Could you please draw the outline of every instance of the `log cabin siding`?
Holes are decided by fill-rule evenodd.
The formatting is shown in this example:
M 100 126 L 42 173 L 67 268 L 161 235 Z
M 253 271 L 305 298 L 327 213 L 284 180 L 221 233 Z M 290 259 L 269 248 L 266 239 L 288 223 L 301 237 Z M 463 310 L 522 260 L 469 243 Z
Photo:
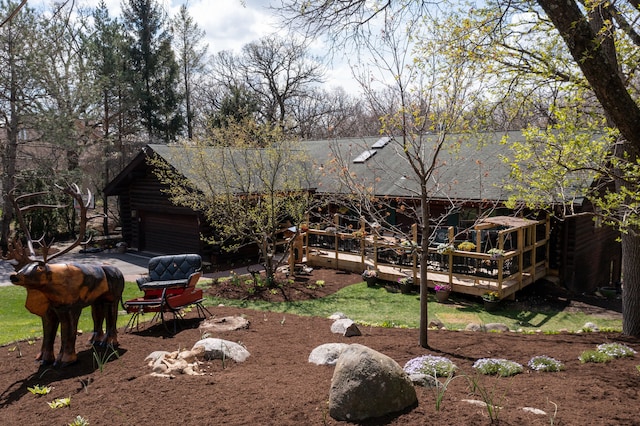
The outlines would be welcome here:
M 203 249 L 200 239 L 199 215 L 191 209 L 173 205 L 164 191 L 165 186 L 145 166 L 145 172 L 132 181 L 127 191 L 128 205 L 129 212 L 121 212 L 124 217 L 128 216 L 127 225 L 123 224 L 123 234 L 125 226 L 130 229 L 131 246 L 139 250 L 160 254 L 172 254 L 189 252 L 196 253 L 201 253 Z
M 618 233 L 607 226 L 598 227 L 594 224 L 592 215 L 575 215 L 558 224 L 562 229 L 561 233 L 563 241 L 562 249 L 558 254 L 560 258 L 560 277 L 565 287 L 574 292 L 593 292 L 599 287 L 617 284 L 620 280 L 621 266 L 621 248 L 620 243 L 616 241 Z

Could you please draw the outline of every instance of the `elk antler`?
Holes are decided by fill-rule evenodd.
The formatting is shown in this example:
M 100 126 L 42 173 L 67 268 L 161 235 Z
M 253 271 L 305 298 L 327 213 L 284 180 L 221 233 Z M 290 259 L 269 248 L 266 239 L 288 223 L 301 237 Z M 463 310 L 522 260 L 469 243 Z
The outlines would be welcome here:
M 6 255 L 2 257 L 2 259 L 11 262 L 16 272 L 18 271 L 28 264 L 35 260 L 29 255 L 27 248 L 23 246 L 22 242 L 16 237 L 12 241 L 8 242 L 8 247 Z
M 71 184 L 65 188 L 55 185 L 61 190 L 72 197 L 80 210 L 80 219 L 78 236 L 72 244 L 59 251 L 53 255 L 47 258 L 49 246 L 45 249 L 43 246 L 43 259 L 45 263 L 67 253 L 79 245 L 88 243 L 91 240 L 84 241 L 88 221 L 96 217 L 102 217 L 102 215 L 98 215 L 88 218 L 87 215 L 90 204 L 91 205 L 93 198 L 91 191 L 87 188 L 87 194 L 86 201 L 84 201 L 79 187 L 75 184 Z
M 23 213 L 35 209 L 48 209 L 63 208 L 67 206 L 63 205 L 37 204 L 31 204 L 21 207 L 20 204 L 23 200 L 48 193 L 44 192 L 29 193 L 15 197 L 14 194 L 15 190 L 10 191 L 7 196 L 13 205 L 16 213 L 16 217 L 25 235 L 27 243 L 27 248 L 25 249 L 21 242 L 16 243 L 14 250 L 10 250 L 6 259 L 14 259 L 19 263 L 26 261 L 28 263 L 37 261 L 33 243 L 37 243 L 41 248 L 43 256 L 43 262 L 46 263 L 70 251 L 74 248 L 83 243 L 88 243 L 88 241 L 84 241 L 88 221 L 96 217 L 102 217 L 102 215 L 87 217 L 87 213 L 93 198 L 91 191 L 87 189 L 87 196 L 85 201 L 79 188 L 76 184 L 70 184 L 65 188 L 55 185 L 66 194 L 71 196 L 80 210 L 80 220 L 78 236 L 75 241 L 61 250 L 50 256 L 49 253 L 53 240 L 47 244 L 44 240 L 44 236 L 37 240 L 33 240 L 24 219 Z

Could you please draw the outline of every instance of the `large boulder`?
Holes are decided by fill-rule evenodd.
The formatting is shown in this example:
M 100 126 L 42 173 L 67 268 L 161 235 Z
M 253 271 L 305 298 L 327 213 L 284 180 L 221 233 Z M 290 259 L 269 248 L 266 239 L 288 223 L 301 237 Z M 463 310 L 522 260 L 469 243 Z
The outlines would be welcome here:
M 246 348 L 237 343 L 231 341 L 215 338 L 205 338 L 195 343 L 192 350 L 196 350 L 199 346 L 204 348 L 204 359 L 208 360 L 219 359 L 231 359 L 237 362 L 244 362 L 250 355 Z
M 417 398 L 414 386 L 408 376 L 399 364 L 389 357 L 365 346 L 357 344 L 352 344 L 343 351 L 337 361 L 332 379 L 329 397 L 329 413 L 335 420 L 356 422 L 401 411 L 417 404 Z

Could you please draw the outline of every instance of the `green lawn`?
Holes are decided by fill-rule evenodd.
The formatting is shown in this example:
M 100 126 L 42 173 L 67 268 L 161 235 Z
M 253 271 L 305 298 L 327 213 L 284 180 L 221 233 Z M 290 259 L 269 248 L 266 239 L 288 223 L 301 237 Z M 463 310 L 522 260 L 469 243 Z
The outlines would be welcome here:
M 290 302 L 274 303 L 216 299 L 208 300 L 208 306 L 222 304 L 252 309 L 312 316 L 326 317 L 336 312 L 342 312 L 355 321 L 363 324 L 383 326 L 393 326 L 417 328 L 419 324 L 419 296 L 390 292 L 381 287 L 367 287 L 365 283 L 360 283 L 345 288 L 334 294 L 324 298 L 300 302 Z M 577 331 L 589 320 L 603 329 L 622 330 L 621 320 L 605 320 L 580 313 L 568 313 L 555 311 L 541 312 L 531 312 L 502 309 L 492 312 L 485 311 L 480 300 L 476 302 L 469 299 L 452 297 L 450 303 L 445 304 L 437 303 L 430 293 L 428 307 L 429 319 L 438 319 L 451 329 L 461 329 L 471 322 L 482 324 L 496 322 L 504 323 L 512 329 L 522 329 L 526 331 L 541 330 L 547 332 L 562 330 Z M 41 336 L 41 319 L 27 311 L 24 306 L 26 292 L 23 288 L 15 286 L 0 287 L 0 344 Z M 92 327 L 90 309 L 85 309 L 80 320 L 79 329 L 89 333 Z M 122 299 L 126 300 L 141 295 L 135 283 L 128 282 Z M 119 326 L 124 327 L 130 316 L 122 312 L 118 321 Z M 215 316 L 215 307 L 211 311 Z
M 24 306 L 26 298 L 26 290 L 21 287 L 12 285 L 0 287 L 0 345 L 13 341 L 27 339 L 34 337 L 40 337 L 42 334 L 42 325 L 40 317 L 30 313 Z M 83 310 L 79 323 L 78 329 L 86 333 L 91 332 L 93 327 L 91 315 L 91 310 L 88 308 Z M 127 300 L 142 295 L 136 284 L 127 281 L 123 295 L 123 300 Z M 122 311 L 118 318 L 118 323 L 119 327 L 124 327 L 130 316 Z M 146 316 L 151 319 L 151 314 Z
M 386 326 L 401 326 L 418 328 L 420 315 L 419 298 L 417 294 L 408 295 L 390 292 L 381 287 L 367 287 L 365 282 L 349 286 L 325 298 L 300 302 L 289 302 L 273 303 L 217 299 L 213 300 L 214 304 L 222 304 L 253 309 L 313 316 L 326 317 L 338 311 L 345 313 L 348 317 L 359 323 Z M 476 302 L 466 298 L 456 298 L 454 294 L 448 304 L 436 303 L 434 295 L 430 293 L 428 307 L 428 320 L 438 319 L 451 329 L 462 329 L 470 322 L 483 324 L 497 322 L 504 323 L 512 329 L 530 331 L 540 330 L 549 332 L 561 330 L 577 331 L 588 321 L 595 322 L 600 328 L 622 330 L 621 320 L 605 320 L 580 313 L 568 313 L 555 311 L 543 312 L 531 312 L 502 309 L 492 312 L 486 312 L 480 299 Z

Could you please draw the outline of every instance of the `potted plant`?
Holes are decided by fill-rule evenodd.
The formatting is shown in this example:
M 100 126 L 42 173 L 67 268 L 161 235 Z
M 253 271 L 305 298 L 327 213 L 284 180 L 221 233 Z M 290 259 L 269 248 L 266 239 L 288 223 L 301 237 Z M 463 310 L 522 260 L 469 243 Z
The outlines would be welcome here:
M 471 251 L 475 250 L 476 246 L 473 242 L 467 241 L 462 241 L 457 247 L 458 250 L 465 251 Z
M 378 275 L 378 274 L 377 270 L 373 269 L 366 269 L 362 274 L 363 279 L 364 279 L 367 284 L 368 287 L 371 287 L 375 285 L 377 281 Z
M 412 278 L 408 277 L 404 277 L 397 280 L 400 287 L 401 293 L 405 294 L 409 294 L 411 292 L 412 288 L 413 282 Z
M 437 301 L 441 303 L 445 302 L 449 298 L 451 291 L 451 286 L 448 284 L 437 284 L 434 288 Z
M 454 253 L 455 249 L 453 245 L 449 243 L 440 243 L 436 248 L 436 250 L 438 254 L 447 255 Z
M 489 249 L 487 253 L 491 255 L 491 259 L 494 260 L 496 260 L 504 256 L 504 250 L 496 248 Z
M 485 293 L 484 293 L 482 297 L 484 304 L 484 306 L 485 310 L 490 311 L 496 310 L 500 302 L 499 293 L 495 291 L 490 291 Z

